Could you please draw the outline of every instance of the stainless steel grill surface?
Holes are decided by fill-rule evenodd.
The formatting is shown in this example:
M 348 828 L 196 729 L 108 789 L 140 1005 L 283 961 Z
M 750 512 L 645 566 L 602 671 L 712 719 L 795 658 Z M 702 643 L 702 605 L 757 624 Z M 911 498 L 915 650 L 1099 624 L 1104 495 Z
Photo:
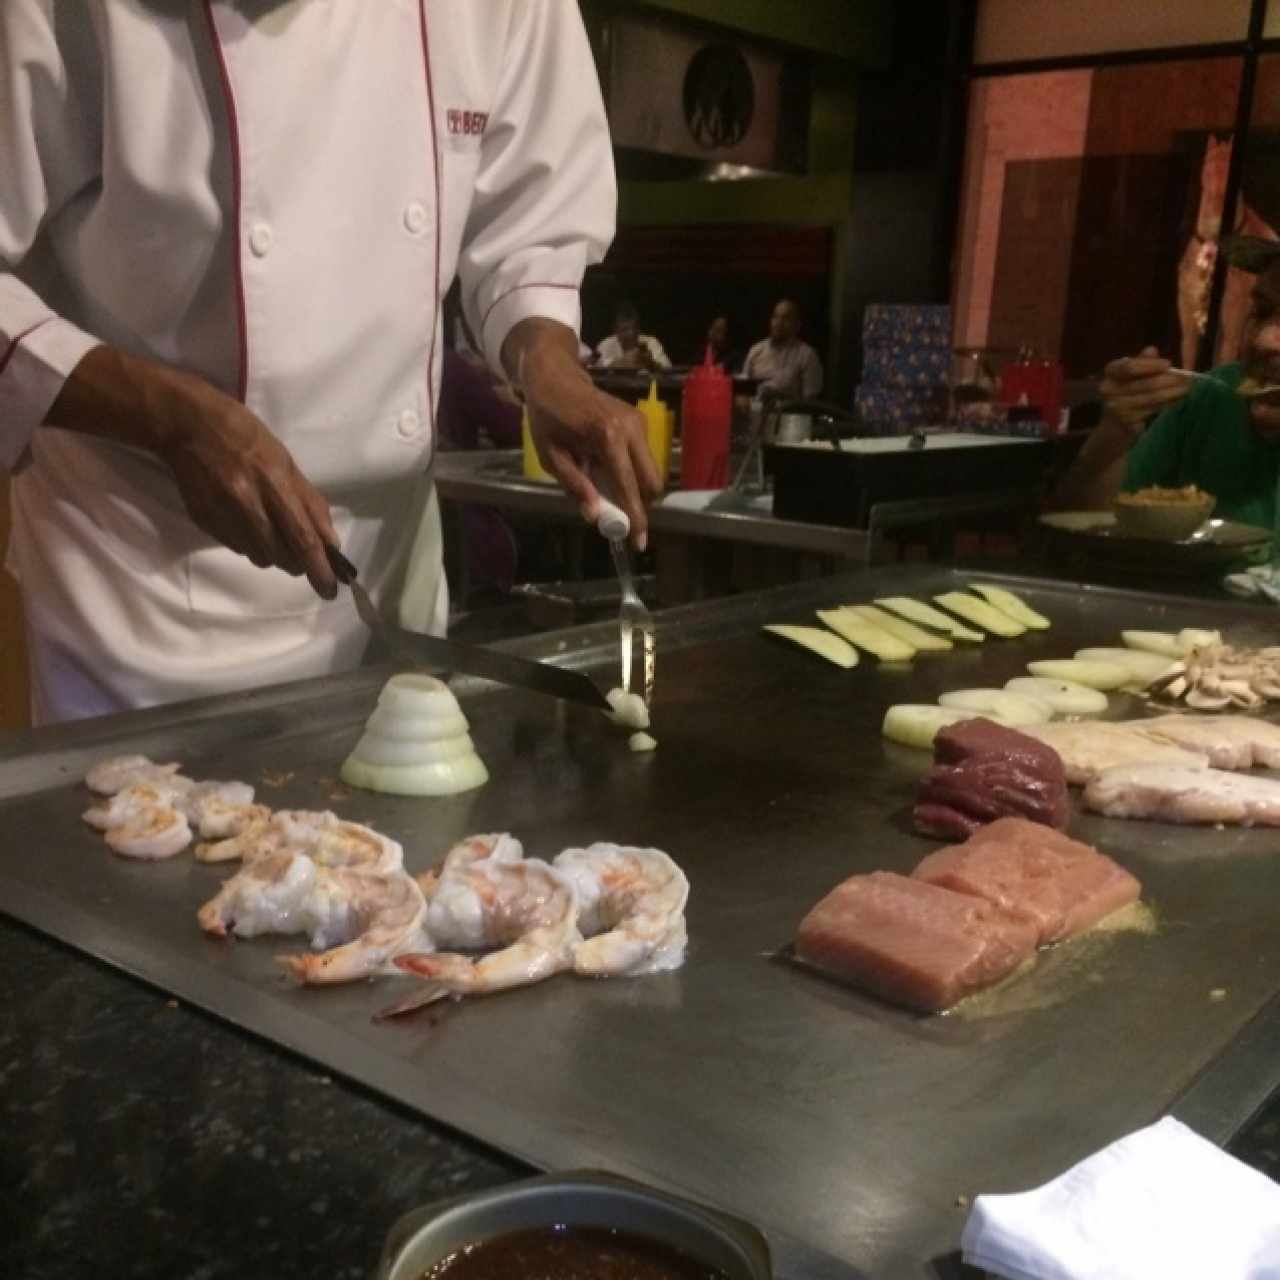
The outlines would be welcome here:
M 1280 951 L 1273 904 L 1280 899 L 1280 844 L 1274 832 L 1179 828 L 1074 815 L 1070 831 L 1114 856 L 1142 879 L 1159 930 L 1087 939 L 1046 954 L 1035 971 L 961 1014 L 925 1019 L 882 1005 L 776 958 L 806 910 L 844 875 L 879 868 L 908 871 L 933 843 L 910 833 L 911 793 L 928 757 L 883 743 L 879 723 L 889 703 L 934 700 L 944 689 L 1001 684 L 1034 657 L 1065 657 L 1081 646 L 1117 643 L 1120 627 L 1220 626 L 1246 644 L 1275 637 L 1270 611 L 998 576 L 1056 622 L 1052 631 L 883 668 L 871 659 L 846 672 L 760 634 L 760 622 L 807 621 L 817 606 L 903 592 L 925 598 L 966 580 L 946 570 L 896 568 L 675 611 L 658 622 L 664 675 L 654 712 L 657 753 L 637 756 L 604 717 L 527 693 L 457 684 L 492 781 L 482 790 L 439 802 L 348 793 L 333 780 L 388 671 L 380 670 L 16 737 L 0 745 L 0 906 L 8 913 L 233 1022 L 541 1167 L 606 1167 L 742 1215 L 770 1233 L 781 1276 L 925 1276 L 957 1246 L 968 1196 L 1028 1187 L 1171 1108 L 1216 1140 L 1227 1139 L 1280 1079 Z M 688 964 L 674 975 L 592 982 L 565 974 L 536 988 L 426 1011 L 393 1025 L 370 1020 L 400 990 L 394 978 L 325 991 L 291 989 L 270 959 L 295 941 L 216 942 L 199 934 L 193 914 L 226 872 L 183 856 L 155 866 L 116 860 L 79 817 L 89 798 L 79 780 L 91 760 L 127 750 L 180 760 L 192 776 L 246 778 L 275 807 L 331 807 L 403 841 L 409 867 L 424 868 L 465 833 L 509 828 L 539 857 L 598 838 L 663 847 L 685 867 L 692 885 Z M 609 625 L 513 645 L 515 651 L 606 674 L 617 655 Z M 1141 711 L 1113 698 L 1116 716 Z

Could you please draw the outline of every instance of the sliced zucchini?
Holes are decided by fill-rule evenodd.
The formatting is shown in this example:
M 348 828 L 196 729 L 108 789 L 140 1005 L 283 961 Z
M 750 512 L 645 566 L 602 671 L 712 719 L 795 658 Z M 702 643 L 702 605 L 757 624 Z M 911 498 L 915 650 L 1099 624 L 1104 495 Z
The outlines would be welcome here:
M 970 711 L 977 714 L 994 716 L 1012 726 L 1043 724 L 1052 720 L 1053 711 L 1050 705 L 1036 698 L 1005 689 L 978 688 L 947 692 L 938 698 L 940 706 Z
M 851 668 L 857 665 L 859 658 L 855 649 L 843 639 L 822 628 L 784 624 L 769 624 L 762 627 L 765 631 L 783 638 L 824 658 L 840 667 Z
M 1006 683 L 1005 689 L 1033 697 L 1048 704 L 1056 714 L 1066 716 L 1090 716 L 1104 713 L 1109 705 L 1106 693 L 1075 682 L 1036 676 L 1014 677 Z
M 1049 619 L 1031 608 L 1018 596 L 1004 588 L 990 584 L 968 583 L 970 589 L 982 597 L 994 607 L 1029 629 L 1041 630 L 1049 629 L 1052 625 Z
M 952 611 L 969 622 L 997 635 L 1010 638 L 1025 634 L 1027 628 L 978 597 L 954 590 L 934 597 L 935 602 Z
M 1073 682 L 1104 692 L 1120 688 L 1131 681 L 1129 669 L 1113 663 L 1072 659 L 1060 660 L 1040 660 L 1027 663 L 1027 669 L 1032 675 Z
M 894 596 L 875 599 L 874 604 L 919 625 L 937 630 L 955 639 L 973 643 L 982 643 L 985 639 L 984 633 L 966 628 L 949 615 L 923 602 L 904 596 Z
M 943 652 L 952 650 L 955 644 L 945 636 L 927 630 L 889 612 L 871 605 L 849 605 L 842 607 L 858 617 L 878 627 L 919 651 Z
M 871 653 L 884 662 L 909 661 L 916 653 L 915 647 L 846 609 L 838 608 L 830 610 L 818 610 L 817 615 L 823 623 L 852 644 Z

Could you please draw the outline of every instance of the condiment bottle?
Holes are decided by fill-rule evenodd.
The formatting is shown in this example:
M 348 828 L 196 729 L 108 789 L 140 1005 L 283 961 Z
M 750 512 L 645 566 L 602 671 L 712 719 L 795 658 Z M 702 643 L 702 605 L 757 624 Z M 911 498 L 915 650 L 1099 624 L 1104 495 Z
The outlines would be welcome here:
M 552 481 L 553 477 L 543 468 L 537 453 L 532 437 L 528 407 L 523 410 L 522 421 L 522 465 L 523 475 L 530 480 Z
M 732 380 L 712 359 L 709 347 L 703 365 L 694 368 L 687 377 L 682 394 L 682 440 L 681 487 L 688 489 L 718 489 L 727 485 L 730 433 L 732 414 Z
M 648 396 L 638 401 L 636 406 L 645 418 L 647 443 L 658 469 L 661 482 L 664 488 L 668 480 L 671 445 L 671 420 L 665 403 L 658 397 L 656 381 L 651 379 Z

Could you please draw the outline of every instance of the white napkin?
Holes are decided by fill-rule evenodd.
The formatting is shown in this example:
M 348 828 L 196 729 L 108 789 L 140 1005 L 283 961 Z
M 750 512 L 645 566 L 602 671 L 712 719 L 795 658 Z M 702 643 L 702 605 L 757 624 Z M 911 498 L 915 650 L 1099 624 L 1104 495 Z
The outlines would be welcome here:
M 1280 1280 L 1280 1187 L 1169 1116 L 1110 1145 L 1039 1189 L 1019 1194 L 977 1196 L 961 1241 L 964 1261 L 1008 1280 Z

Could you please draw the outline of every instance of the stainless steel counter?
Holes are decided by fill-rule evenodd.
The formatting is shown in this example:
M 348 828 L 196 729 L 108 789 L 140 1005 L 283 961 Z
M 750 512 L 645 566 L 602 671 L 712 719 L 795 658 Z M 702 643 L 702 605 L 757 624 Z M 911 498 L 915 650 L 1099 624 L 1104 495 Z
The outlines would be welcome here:
M 768 546 L 852 559 L 866 559 L 869 549 L 869 535 L 863 530 L 777 519 L 766 504 L 742 505 L 740 509 L 718 510 L 685 507 L 682 492 L 674 491 L 652 507 L 649 521 L 655 534 L 667 533 Z M 523 478 L 520 450 L 441 452 L 434 463 L 437 489 L 442 499 L 491 505 L 579 525 L 582 521 L 575 503 L 553 484 Z
M 667 1186 L 756 1220 L 774 1240 L 780 1276 L 927 1276 L 957 1245 L 968 1196 L 1034 1186 L 1108 1141 L 1172 1108 L 1218 1142 L 1228 1138 L 1280 1081 L 1280 952 L 1273 921 L 1280 879 L 1275 833 L 1186 829 L 1076 815 L 1071 831 L 1115 856 L 1141 878 L 1160 925 L 1155 935 L 1111 934 L 1047 952 L 1034 971 L 959 1016 L 915 1018 L 777 960 L 803 912 L 837 880 L 860 869 L 908 870 L 932 843 L 910 833 L 906 812 L 925 757 L 884 743 L 877 728 L 888 703 L 932 700 L 944 688 L 1001 683 L 1032 657 L 1065 656 L 1084 644 L 1108 644 L 1122 626 L 1220 625 L 1245 642 L 1273 634 L 1267 611 L 1033 581 L 1020 584 L 1030 602 L 1056 620 L 1052 632 L 920 660 L 911 669 L 836 669 L 758 633 L 761 621 L 803 621 L 815 606 L 897 591 L 927 595 L 955 584 L 955 574 L 921 568 L 839 578 L 675 611 L 660 619 L 656 754 L 631 756 L 623 734 L 589 712 L 510 691 L 458 686 L 492 779 L 482 791 L 440 802 L 341 793 L 332 780 L 386 673 L 377 671 L 17 737 L 0 746 L 0 909 L 335 1071 L 539 1166 L 599 1165 Z M 689 963 L 674 975 L 588 983 L 571 976 L 386 1026 L 370 1023 L 394 980 L 314 992 L 290 989 L 270 962 L 279 941 L 220 943 L 200 936 L 192 915 L 221 875 L 185 857 L 154 866 L 116 861 L 78 817 L 88 798 L 77 781 L 90 759 L 124 749 L 181 759 L 195 776 L 247 776 L 273 806 L 334 807 L 403 841 L 411 868 L 425 867 L 464 832 L 511 828 L 536 856 L 601 837 L 665 847 L 691 879 Z M 610 627 L 526 640 L 511 647 L 613 676 Z

